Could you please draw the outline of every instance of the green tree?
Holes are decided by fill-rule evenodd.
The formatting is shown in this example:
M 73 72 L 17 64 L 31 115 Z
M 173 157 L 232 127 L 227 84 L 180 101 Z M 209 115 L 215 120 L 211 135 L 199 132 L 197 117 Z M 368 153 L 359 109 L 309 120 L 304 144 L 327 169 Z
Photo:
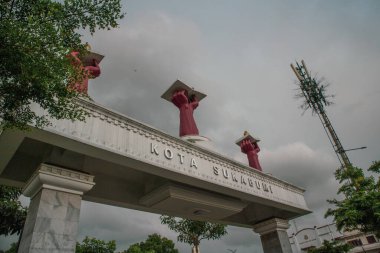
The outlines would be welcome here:
M 113 253 L 116 249 L 116 244 L 114 240 L 107 242 L 86 236 L 84 240 L 80 243 L 77 242 L 76 247 L 76 253 Z
M 3 253 L 17 253 L 17 247 L 18 249 L 17 244 L 18 243 L 12 243 L 10 248 Z
M 135 244 L 134 244 L 129 247 L 128 250 L 126 250 L 120 253 L 148 253 L 146 252 L 144 252 L 141 248 L 139 244 L 139 243 Z M 150 253 L 156 253 L 154 252 L 148 252 Z
M 330 242 L 326 240 L 322 243 L 324 244 L 319 248 L 308 250 L 308 253 L 344 253 L 348 252 L 351 248 L 349 245 L 342 243 L 338 241 L 334 241 Z
M 82 54 L 86 53 L 85 45 L 81 41 L 81 36 L 79 32 L 89 31 L 92 35 L 97 29 L 109 29 L 117 26 L 117 21 L 124 16 L 121 12 L 120 0 L 65 0 L 61 1 L 47 0 L 1 0 L 0 5 L 0 119 L 0 128 L 13 128 L 26 129 L 28 125 L 34 125 L 40 127 L 48 124 L 49 117 L 60 119 L 83 120 L 85 115 L 84 111 L 74 105 L 74 99 L 80 95 L 71 89 L 66 89 L 69 83 L 78 82 L 84 78 L 85 72 L 72 64 L 67 56 L 71 51 L 76 50 Z M 45 109 L 49 116 L 36 115 L 30 107 L 34 103 Z
M 360 168 L 349 166 L 351 167 L 338 169 L 335 174 L 336 179 L 341 183 L 343 183 L 339 189 L 338 194 L 342 193 L 345 196 L 343 200 L 332 199 L 327 201 L 331 204 L 335 204 L 335 208 L 329 208 L 325 215 L 327 217 L 332 215 L 339 230 L 343 229 L 348 231 L 357 230 L 364 232 L 373 232 L 378 237 L 380 237 L 380 180 L 377 176 L 377 182 L 374 176 L 365 176 L 363 170 Z M 372 164 L 368 170 L 376 175 L 380 173 L 380 161 L 377 161 Z
M 126 253 L 178 253 L 178 251 L 175 247 L 173 241 L 165 237 L 161 237 L 161 236 L 157 234 L 153 234 L 148 236 L 147 240 L 144 242 L 142 242 L 131 245 L 127 251 L 123 251 Z
M 4 235 L 7 236 L 13 234 L 20 235 L 24 225 L 27 213 L 27 208 L 23 207 L 19 201 L 19 197 L 21 194 L 21 189 L 19 188 L 0 185 L 0 235 Z
M 187 243 L 193 246 L 193 250 L 197 253 L 199 253 L 199 247 L 201 240 L 205 239 L 210 240 L 210 239 L 214 240 L 219 238 L 227 234 L 226 227 L 225 225 L 201 221 L 196 221 L 188 219 L 177 219 L 170 216 L 163 215 L 159 218 L 161 219 L 161 223 L 166 225 L 172 230 L 178 233 L 177 240 L 181 242 Z

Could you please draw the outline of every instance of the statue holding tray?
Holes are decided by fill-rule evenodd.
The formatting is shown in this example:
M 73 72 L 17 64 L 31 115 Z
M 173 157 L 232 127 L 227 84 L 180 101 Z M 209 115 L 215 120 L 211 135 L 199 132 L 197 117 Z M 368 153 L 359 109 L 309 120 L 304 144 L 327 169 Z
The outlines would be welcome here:
M 178 80 L 172 84 L 172 85 L 161 97 L 172 103 L 179 109 L 180 114 L 180 118 L 179 137 L 199 135 L 199 131 L 195 122 L 193 114 L 194 110 L 198 107 L 199 101 L 203 99 L 206 95 L 191 88 L 182 82 Z
M 251 136 L 246 130 L 243 137 L 236 141 L 236 144 L 241 147 L 241 151 L 247 155 L 249 166 L 260 171 L 262 171 L 261 165 L 260 165 L 258 157 L 258 152 L 260 152 L 260 149 L 257 143 L 261 140 L 255 138 Z
M 69 56 L 72 58 L 72 63 L 75 67 L 79 68 L 79 71 L 83 71 L 84 73 L 83 79 L 79 82 L 69 84 L 69 88 L 74 90 L 79 93 L 87 95 L 88 93 L 88 80 L 93 79 L 97 77 L 101 74 L 100 66 L 99 65 L 100 61 L 104 58 L 104 56 L 90 51 L 91 49 L 88 44 L 89 53 L 81 57 L 77 51 L 72 51 Z

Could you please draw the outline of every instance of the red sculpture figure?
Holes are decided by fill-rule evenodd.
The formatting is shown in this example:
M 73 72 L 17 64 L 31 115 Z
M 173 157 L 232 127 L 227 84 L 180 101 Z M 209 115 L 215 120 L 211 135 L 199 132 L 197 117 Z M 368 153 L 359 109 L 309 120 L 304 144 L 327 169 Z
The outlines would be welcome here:
M 199 132 L 194 119 L 193 115 L 193 111 L 198 107 L 199 103 L 195 96 L 194 95 L 189 98 L 188 96 L 188 92 L 185 90 L 180 90 L 173 93 L 172 98 L 171 100 L 173 104 L 179 108 L 180 114 L 180 128 L 179 133 L 180 137 L 187 135 L 199 135 Z
M 257 154 L 260 150 L 259 146 L 258 146 L 257 142 L 252 143 L 249 139 L 246 139 L 241 142 L 240 146 L 243 153 L 247 154 L 248 159 L 249 163 L 249 166 L 256 169 L 260 171 L 262 171 L 258 158 L 258 154 Z
M 74 83 L 69 85 L 69 88 L 74 90 L 80 93 L 87 95 L 88 89 L 88 79 L 93 79 L 99 76 L 101 72 L 100 69 L 98 62 L 94 59 L 93 58 L 92 65 L 87 66 L 83 66 L 82 61 L 78 58 L 79 52 L 74 51 L 70 53 L 70 55 L 73 59 L 72 64 L 76 67 L 78 67 L 80 71 L 84 71 L 84 76 L 81 82 L 79 83 Z

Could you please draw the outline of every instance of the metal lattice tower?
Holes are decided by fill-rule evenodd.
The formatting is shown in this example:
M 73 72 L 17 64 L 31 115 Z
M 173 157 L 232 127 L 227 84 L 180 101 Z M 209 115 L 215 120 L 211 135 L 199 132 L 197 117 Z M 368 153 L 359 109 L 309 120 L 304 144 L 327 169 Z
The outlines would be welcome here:
M 332 125 L 326 114 L 325 110 L 325 106 L 330 104 L 327 100 L 324 92 L 325 86 L 322 85 L 313 78 L 311 76 L 307 69 L 305 64 L 303 60 L 302 60 L 300 65 L 297 61 L 296 63 L 296 67 L 292 64 L 290 65 L 293 70 L 299 81 L 299 86 L 302 92 L 302 96 L 306 99 L 304 108 L 306 109 L 310 108 L 313 112 L 317 114 L 331 143 L 341 165 L 346 168 L 352 165 Z

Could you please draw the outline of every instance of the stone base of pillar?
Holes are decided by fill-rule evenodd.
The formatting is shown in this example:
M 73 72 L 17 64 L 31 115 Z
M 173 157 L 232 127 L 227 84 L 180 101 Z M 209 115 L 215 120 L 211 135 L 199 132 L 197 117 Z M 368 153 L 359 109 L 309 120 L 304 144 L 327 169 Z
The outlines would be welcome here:
M 21 253 L 49 253 L 47 252 L 71 253 L 75 252 L 76 239 L 78 227 L 82 194 L 92 188 L 94 184 L 92 176 L 86 174 L 68 170 L 42 163 L 37 171 L 28 182 L 24 190 L 24 195 L 31 197 L 31 201 L 18 252 Z
M 292 253 L 292 251 L 288 236 L 286 231 L 289 227 L 288 221 L 276 218 L 275 218 L 256 224 L 253 227 L 255 232 L 260 234 L 261 241 L 263 246 L 264 253 Z

